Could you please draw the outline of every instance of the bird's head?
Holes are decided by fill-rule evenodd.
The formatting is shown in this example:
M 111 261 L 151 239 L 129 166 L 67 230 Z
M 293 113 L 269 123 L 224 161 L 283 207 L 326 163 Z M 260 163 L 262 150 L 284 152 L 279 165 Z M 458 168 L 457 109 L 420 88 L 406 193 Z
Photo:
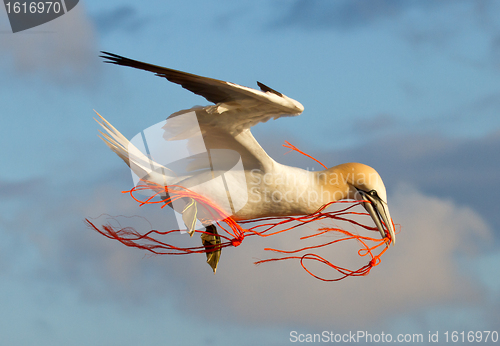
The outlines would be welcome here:
M 353 199 L 363 201 L 368 201 L 362 203 L 363 206 L 370 215 L 377 227 L 382 237 L 389 236 L 393 245 L 395 242 L 395 231 L 389 211 L 385 186 L 380 176 L 376 170 L 369 166 L 358 163 L 345 163 L 326 170 L 330 179 L 328 184 L 331 189 L 335 191 L 333 200 L 346 199 Z

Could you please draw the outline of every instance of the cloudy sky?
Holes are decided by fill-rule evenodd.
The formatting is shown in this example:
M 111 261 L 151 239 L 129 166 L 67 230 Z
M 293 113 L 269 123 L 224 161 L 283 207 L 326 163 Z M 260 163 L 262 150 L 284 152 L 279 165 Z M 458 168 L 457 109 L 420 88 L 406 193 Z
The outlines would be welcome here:
M 70 13 L 41 26 L 12 35 L 5 10 L 0 9 L 0 100 L 2 163 L 0 170 L 0 323 L 2 345 L 127 345 L 150 344 L 203 345 L 290 345 L 290 332 L 307 333 L 362 331 L 397 334 L 437 332 L 442 342 L 446 331 L 500 331 L 500 214 L 498 210 L 500 155 L 500 7 L 499 1 L 421 0 L 323 1 L 319 0 L 167 1 L 82 0 Z M 385 181 L 392 218 L 402 227 L 397 242 L 368 276 L 330 284 L 313 279 L 295 263 L 252 264 L 257 258 L 266 258 L 263 247 L 293 245 L 293 239 L 247 239 L 240 247 L 223 252 L 217 275 L 213 275 L 201 256 L 150 256 L 112 241 L 85 227 L 84 218 L 103 215 L 142 216 L 158 228 L 169 221 L 155 208 L 141 208 L 120 192 L 132 186 L 129 168 L 98 139 L 93 108 L 106 117 L 128 138 L 178 111 L 207 101 L 146 72 L 104 64 L 98 56 L 100 50 L 252 87 L 257 80 L 303 103 L 304 114 L 257 125 L 252 133 L 276 161 L 312 169 L 312 162 L 281 147 L 286 139 L 330 166 L 355 160 L 375 167 Z M 337 248 L 341 256 L 348 249 Z

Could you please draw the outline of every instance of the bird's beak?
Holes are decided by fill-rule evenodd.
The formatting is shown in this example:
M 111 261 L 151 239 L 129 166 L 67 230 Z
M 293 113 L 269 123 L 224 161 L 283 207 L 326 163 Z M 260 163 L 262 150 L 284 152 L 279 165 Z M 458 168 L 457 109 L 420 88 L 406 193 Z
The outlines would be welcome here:
M 363 199 L 370 201 L 368 202 L 363 202 L 363 207 L 367 210 L 377 227 L 379 231 L 383 238 L 384 238 L 388 235 L 390 238 L 393 245 L 395 244 L 395 232 L 391 217 L 389 212 L 388 205 L 382 200 L 378 197 L 375 197 L 361 191 L 362 193 Z

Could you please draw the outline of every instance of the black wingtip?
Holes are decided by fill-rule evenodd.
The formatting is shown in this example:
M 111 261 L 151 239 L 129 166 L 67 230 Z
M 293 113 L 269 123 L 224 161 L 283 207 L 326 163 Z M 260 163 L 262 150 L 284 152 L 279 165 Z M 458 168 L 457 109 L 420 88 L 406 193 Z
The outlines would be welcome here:
M 267 86 L 262 83 L 257 81 L 257 85 L 260 87 L 261 91 L 266 92 L 270 92 L 275 94 L 281 97 L 283 97 L 283 94 Z
M 119 55 L 104 51 L 100 51 L 101 55 L 98 56 L 100 57 L 108 60 L 104 60 L 105 64 L 106 63 L 120 64 L 120 62 L 125 60 L 128 59 Z
M 113 57 L 114 58 L 125 58 L 121 56 L 116 54 L 104 51 L 99 51 L 104 55 L 100 55 L 100 57 L 107 58 Z

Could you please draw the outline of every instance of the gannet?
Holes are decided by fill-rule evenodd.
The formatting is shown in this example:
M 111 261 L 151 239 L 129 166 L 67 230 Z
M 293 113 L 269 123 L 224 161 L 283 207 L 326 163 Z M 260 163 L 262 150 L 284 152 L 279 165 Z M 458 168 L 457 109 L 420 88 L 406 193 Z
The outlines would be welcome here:
M 183 168 L 164 166 L 139 150 L 106 120 L 98 114 L 101 119 L 99 123 L 104 129 L 103 140 L 116 154 L 126 162 L 137 176 L 160 185 L 181 185 L 207 197 L 236 220 L 248 220 L 265 217 L 282 217 L 312 214 L 329 202 L 347 199 L 360 200 L 384 239 L 387 235 L 394 245 L 395 233 L 387 202 L 386 188 L 376 169 L 360 163 L 345 163 L 320 171 L 310 171 L 278 163 L 268 155 L 252 135 L 251 127 L 259 123 L 286 116 L 298 116 L 305 110 L 300 103 L 259 82 L 259 90 L 220 80 L 200 76 L 138 61 L 107 52 L 102 52 L 105 62 L 150 71 L 204 98 L 214 104 L 203 107 L 199 106 L 174 113 L 169 116 L 164 127 L 164 140 L 188 140 L 188 147 L 198 154 L 200 146 L 206 149 L 205 153 L 194 155 L 185 162 Z M 221 252 L 215 248 L 221 241 L 210 216 L 196 209 L 196 203 L 187 201 L 179 208 L 173 208 L 181 213 L 189 232 L 192 236 L 196 217 L 207 229 L 202 235 L 202 244 L 215 250 L 207 253 L 207 261 L 215 272 Z M 195 127 L 202 136 L 195 136 Z

